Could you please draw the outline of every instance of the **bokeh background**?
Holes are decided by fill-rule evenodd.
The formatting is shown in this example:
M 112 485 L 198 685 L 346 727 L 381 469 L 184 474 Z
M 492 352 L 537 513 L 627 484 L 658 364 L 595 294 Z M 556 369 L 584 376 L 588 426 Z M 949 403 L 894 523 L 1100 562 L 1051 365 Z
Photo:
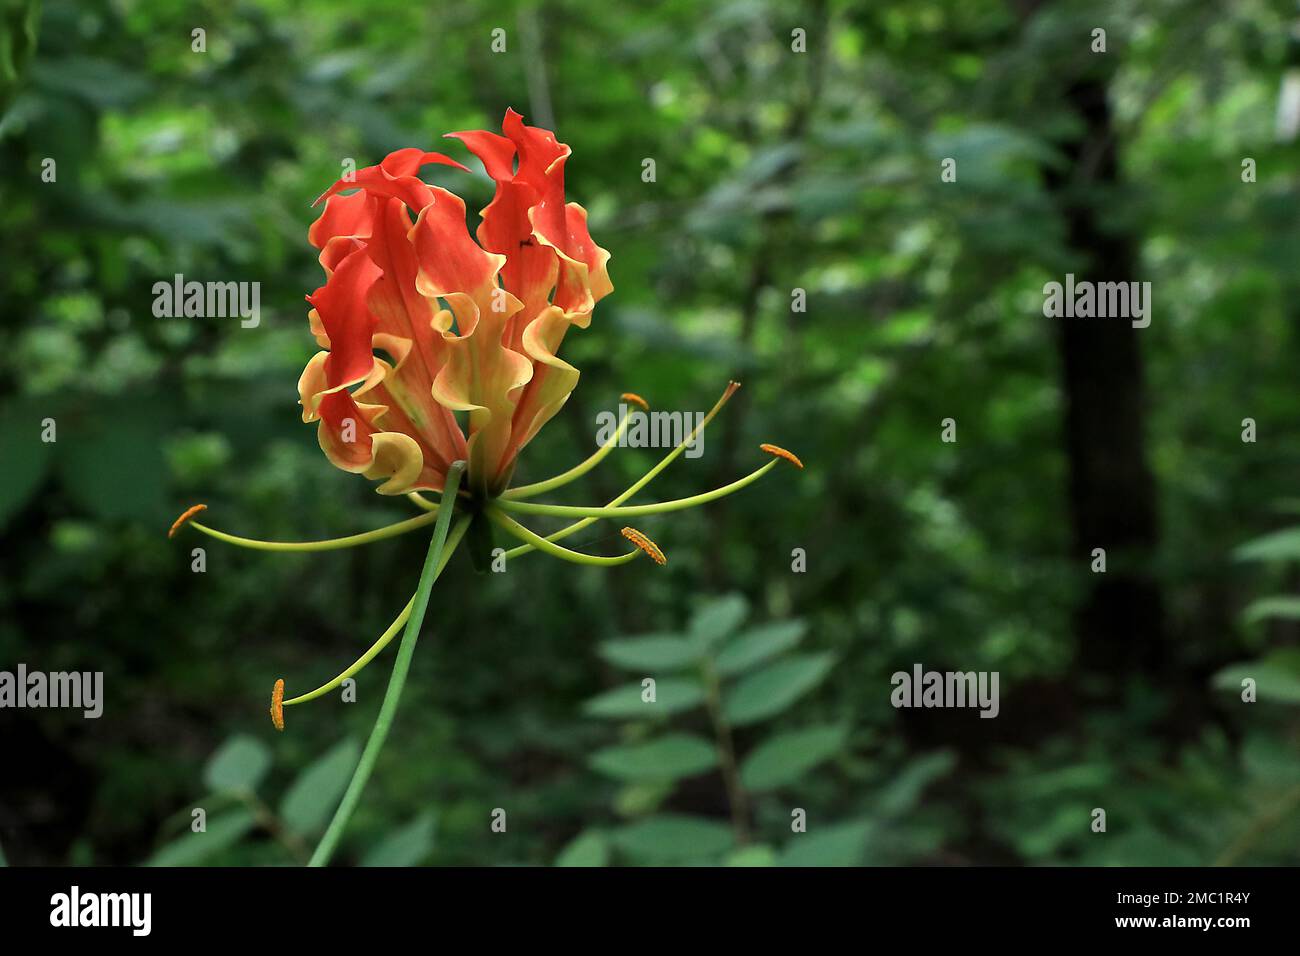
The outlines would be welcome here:
M 10 864 L 279 864 L 300 861 L 329 814 L 377 710 L 395 647 L 358 677 L 356 704 L 331 696 L 292 711 L 281 736 L 265 716 L 273 679 L 301 691 L 334 675 L 381 632 L 414 589 L 427 540 L 419 534 L 345 552 L 285 557 L 163 533 L 185 505 L 206 501 L 212 525 L 263 538 L 301 539 L 355 533 L 414 513 L 326 463 L 296 406 L 296 379 L 313 350 L 303 298 L 322 278 L 306 235 L 313 201 L 350 158 L 365 166 L 406 145 L 463 153 L 442 131 L 496 127 L 508 105 L 570 144 L 569 197 L 586 205 L 617 289 L 563 353 L 583 374 L 571 402 L 522 456 L 521 481 L 563 470 L 593 450 L 596 415 L 632 389 L 661 409 L 705 411 L 731 377 L 745 386 L 708 433 L 702 458 L 679 461 L 654 484 L 651 498 L 687 495 L 751 470 L 764 440 L 792 447 L 805 461 L 714 507 L 643 522 L 671 563 L 582 570 L 535 555 L 481 576 L 459 555 L 438 585 L 397 724 L 339 854 L 338 863 L 1263 864 L 1300 858 L 1298 517 L 1300 311 L 1295 4 L 1280 0 L 1071 3 L 994 0 L 607 2 L 65 2 L 0 2 L 0 667 L 105 672 L 105 713 L 0 710 L 0 844 Z M 1000 672 L 1001 714 L 892 708 L 890 674 L 913 666 Z M 1153 283 L 1152 324 L 1044 318 L 1042 286 L 1066 275 Z M 154 318 L 152 285 L 173 277 L 261 283 L 262 322 Z M 606 501 L 658 458 L 620 450 L 564 500 Z M 425 175 L 481 209 L 492 195 L 487 177 L 430 167 Z M 620 687 L 655 674 L 666 706 L 650 721 Z M 600 524 L 578 542 L 612 554 L 618 529 Z M 1258 680 L 1258 703 L 1240 700 L 1242 677 Z M 207 572 L 191 572 L 191 547 L 207 548 Z M 40 441 L 43 419 L 57 420 L 57 443 Z M 1106 573 L 1091 572 L 1094 547 L 1107 549 Z

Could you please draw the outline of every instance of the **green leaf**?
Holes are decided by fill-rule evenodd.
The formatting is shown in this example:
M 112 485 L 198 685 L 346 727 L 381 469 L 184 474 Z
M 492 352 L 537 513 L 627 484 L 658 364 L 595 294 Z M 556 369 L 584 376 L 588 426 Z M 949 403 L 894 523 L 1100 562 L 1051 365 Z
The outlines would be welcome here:
M 735 675 L 765 662 L 797 645 L 806 631 L 806 624 L 801 620 L 775 622 L 754 628 L 733 639 L 718 653 L 715 663 L 718 673 L 724 677 Z
M 234 735 L 224 743 L 210 759 L 204 771 L 204 781 L 208 788 L 218 793 L 243 795 L 253 793 L 271 765 L 270 750 L 259 740 L 248 735 Z
M 618 816 L 630 819 L 644 816 L 657 812 L 663 804 L 671 795 L 676 783 L 672 781 L 657 780 L 625 784 L 614 797 L 613 810 Z
M 360 865 L 364 867 L 407 867 L 419 865 L 433 849 L 436 829 L 436 819 L 433 813 L 425 812 L 410 823 L 391 832 L 362 857 Z
M 0 470 L 0 527 L 26 504 L 39 487 L 46 473 L 51 451 L 56 446 L 41 440 L 42 420 L 53 415 L 47 405 L 43 410 L 31 400 L 11 404 L 0 413 L 0 448 L 5 449 L 4 466 Z
M 57 462 L 60 480 L 70 497 L 95 517 L 158 522 L 167 516 L 165 489 L 167 465 L 163 449 L 165 432 L 164 411 L 157 402 L 143 396 L 112 401 L 90 413 L 66 415 L 58 421 Z
M 862 863 L 867 839 L 873 828 L 871 821 L 858 821 L 819 828 L 807 833 L 794 835 L 783 849 L 778 859 L 780 866 L 808 867 L 855 866 Z
M 1272 561 L 1300 559 L 1300 527 L 1293 527 L 1268 534 L 1239 546 L 1234 552 L 1234 558 L 1243 561 Z
M 679 669 L 696 662 L 701 656 L 701 646 L 682 637 L 653 635 L 634 638 L 604 641 L 599 646 L 599 653 L 610 664 L 627 670 L 650 674 Z
M 116 107 L 124 107 L 148 95 L 150 85 L 141 72 L 106 58 L 74 55 L 55 58 L 39 58 L 33 62 L 31 74 L 44 87 L 84 100 L 94 107 L 105 110 Z
M 691 638 L 707 648 L 723 640 L 736 631 L 744 621 L 748 614 L 748 602 L 741 594 L 731 594 L 710 601 L 701 606 L 690 620 L 689 633 Z
M 940 750 L 915 758 L 875 795 L 879 814 L 886 816 L 901 815 L 911 810 L 916 804 L 925 788 L 936 780 L 950 772 L 957 762 L 954 754 L 948 750 Z
M 733 852 L 726 857 L 722 864 L 732 867 L 766 867 L 776 865 L 777 857 L 775 850 L 769 845 L 759 844 L 744 847 Z
M 615 831 L 612 838 L 616 847 L 636 859 L 661 863 L 711 860 L 728 851 L 734 845 L 731 827 L 721 822 L 688 816 L 665 814 L 629 824 Z
M 715 766 L 718 759 L 714 747 L 705 740 L 689 734 L 672 734 L 646 743 L 604 748 L 591 756 L 590 765 L 600 772 L 617 779 L 634 782 L 660 780 L 674 780 L 699 774 Z
M 1259 730 L 1253 730 L 1248 732 L 1240 748 L 1242 764 L 1251 780 L 1260 784 L 1269 792 L 1282 787 L 1292 787 L 1300 782 L 1300 762 L 1296 761 L 1294 746 L 1288 739 Z
M 213 855 L 236 844 L 255 827 L 255 819 L 250 811 L 240 808 L 207 820 L 206 832 L 190 832 L 161 848 L 145 863 L 149 866 L 194 866 Z
M 0 116 L 6 111 L 14 94 L 37 47 L 37 37 L 41 6 L 40 0 L 5 0 L 0 11 Z
M 349 739 L 340 743 L 305 769 L 288 789 L 281 801 L 279 811 L 281 818 L 291 830 L 304 835 L 313 834 L 323 829 L 330 815 L 340 800 L 360 757 L 361 746 L 354 740 Z
M 1300 703 L 1300 649 L 1289 648 L 1276 651 L 1258 660 L 1229 665 L 1214 675 L 1213 686 L 1217 689 L 1241 693 L 1243 679 L 1250 678 L 1256 682 L 1257 699 L 1261 702 L 1272 702 L 1292 704 Z
M 842 747 L 846 738 L 846 728 L 839 725 L 819 725 L 775 736 L 758 746 L 743 762 L 741 768 L 741 780 L 745 787 L 754 791 L 771 790 L 795 782 L 815 766 L 835 755 Z
M 1300 620 L 1300 596 L 1277 596 L 1258 600 L 1250 604 L 1243 613 L 1244 619 L 1249 623 L 1255 623 L 1261 620 L 1275 618 L 1287 620 Z
M 769 666 L 742 679 L 726 696 L 724 711 L 726 718 L 735 726 L 757 722 L 782 712 L 811 690 L 825 678 L 834 664 L 833 655 L 825 653 L 797 655 Z
M 638 682 L 618 687 L 590 699 L 584 705 L 584 710 L 588 715 L 610 719 L 621 719 L 662 717 L 694 708 L 704 700 L 704 691 L 697 681 L 671 678 L 655 682 L 655 701 L 647 702 L 642 700 L 643 686 Z
M 610 848 L 607 838 L 599 831 L 589 830 L 581 833 L 568 843 L 555 860 L 554 867 L 603 867 L 608 865 Z

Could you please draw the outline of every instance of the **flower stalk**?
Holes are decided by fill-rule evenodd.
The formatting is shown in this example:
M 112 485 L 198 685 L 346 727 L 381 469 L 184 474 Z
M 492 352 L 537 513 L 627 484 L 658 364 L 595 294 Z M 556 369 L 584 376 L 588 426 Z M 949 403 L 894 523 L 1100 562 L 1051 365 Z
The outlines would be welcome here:
M 389 683 L 376 721 L 348 787 L 335 814 L 309 862 L 310 867 L 322 867 L 328 863 L 347 824 L 359 801 L 391 728 L 409 671 L 415 648 L 427 609 L 433 585 L 445 563 L 443 553 L 447 542 L 453 508 L 447 507 L 438 512 L 435 528 Z M 454 500 L 465 466 L 464 461 L 456 461 L 448 470 L 444 494 L 445 500 Z M 466 523 L 469 519 L 463 516 L 459 522 Z

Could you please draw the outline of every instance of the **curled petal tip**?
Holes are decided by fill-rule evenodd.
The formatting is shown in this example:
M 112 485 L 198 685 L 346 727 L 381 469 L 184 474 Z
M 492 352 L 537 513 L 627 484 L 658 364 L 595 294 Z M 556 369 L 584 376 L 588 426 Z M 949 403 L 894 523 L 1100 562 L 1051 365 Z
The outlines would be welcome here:
M 665 565 L 667 560 L 662 550 L 650 539 L 637 529 L 630 527 L 623 527 L 621 534 L 646 554 L 658 565 Z
M 638 394 L 630 392 L 626 392 L 621 395 L 622 401 L 630 402 L 639 406 L 645 411 L 649 411 L 649 404 Z
M 168 532 L 168 538 L 173 538 L 180 528 L 200 512 L 207 509 L 207 504 L 197 504 L 184 511 L 173 523 Z
M 284 688 L 284 679 L 277 679 L 274 686 L 271 702 L 270 713 L 273 724 L 278 732 L 284 730 L 283 708 Z
M 799 458 L 791 452 L 773 444 L 765 443 L 760 445 L 760 449 L 776 457 L 782 458 L 788 461 L 801 470 L 805 467 Z

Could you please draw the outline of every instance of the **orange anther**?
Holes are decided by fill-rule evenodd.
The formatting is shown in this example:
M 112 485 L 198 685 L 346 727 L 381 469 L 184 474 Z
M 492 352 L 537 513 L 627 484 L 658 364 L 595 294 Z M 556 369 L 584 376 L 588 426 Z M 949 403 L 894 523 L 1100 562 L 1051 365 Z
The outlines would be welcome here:
M 169 529 L 168 536 L 170 538 L 174 537 L 178 530 L 194 516 L 200 512 L 207 509 L 207 504 L 198 504 L 189 508 L 178 517 Z

